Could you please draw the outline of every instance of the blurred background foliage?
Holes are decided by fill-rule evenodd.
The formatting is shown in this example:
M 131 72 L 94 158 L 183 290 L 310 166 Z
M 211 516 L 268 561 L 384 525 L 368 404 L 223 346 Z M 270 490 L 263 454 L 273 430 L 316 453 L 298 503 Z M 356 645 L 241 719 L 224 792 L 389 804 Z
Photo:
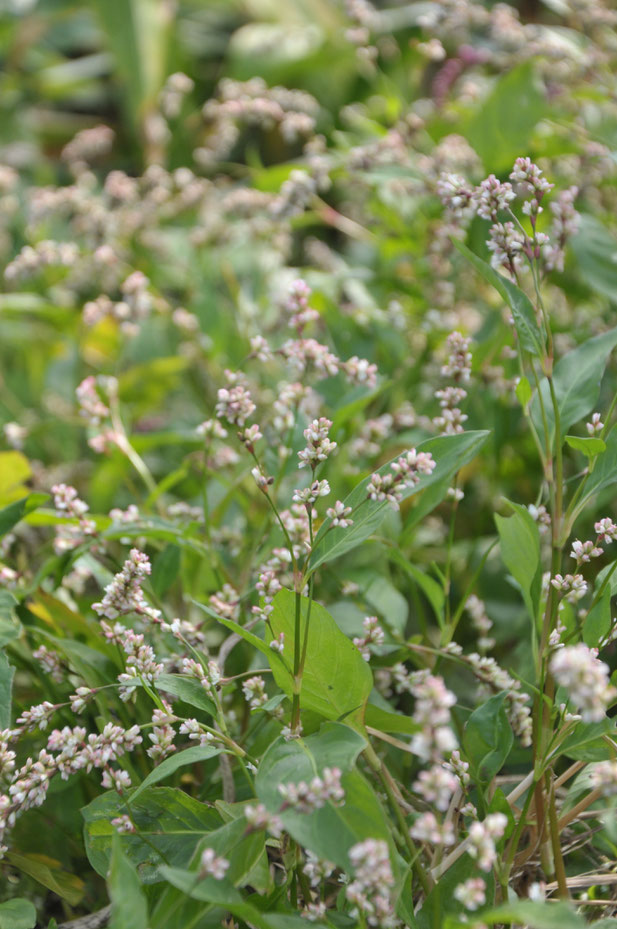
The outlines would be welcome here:
M 352 6 L 330 0 L 94 0 L 76 4 L 62 0 L 3 0 L 0 21 L 0 162 L 20 172 L 19 211 L 7 217 L 6 263 L 28 242 L 72 237 L 57 215 L 37 225 L 29 222 L 27 204 L 32 188 L 74 183 L 64 150 L 76 133 L 102 124 L 114 130 L 114 142 L 91 160 L 96 184 L 118 168 L 134 179 L 154 165 L 171 172 L 186 167 L 208 180 L 207 216 L 179 212 L 161 220 L 154 248 L 146 236 L 129 234 L 123 244 L 130 268 L 146 273 L 155 298 L 169 309 L 184 306 L 198 320 L 198 338 L 171 324 L 168 313 L 155 314 L 129 339 L 111 318 L 85 327 L 79 310 L 101 293 L 100 279 L 84 277 L 70 288 L 57 268 L 46 269 L 34 282 L 6 282 L 0 295 L 0 419 L 24 425 L 34 487 L 44 490 L 56 479 L 69 480 L 81 489 L 96 514 L 139 498 L 129 461 L 119 451 L 93 456 L 75 402 L 75 388 L 88 373 L 119 376 L 122 410 L 137 450 L 146 459 L 162 493 L 199 503 L 202 481 L 194 426 L 211 415 L 224 370 L 242 364 L 252 334 L 277 327 L 276 301 L 293 275 L 307 276 L 330 343 L 343 358 L 358 355 L 377 363 L 382 378 L 376 390 L 343 387 L 339 378 L 318 385 L 342 447 L 335 490 L 344 494 L 356 480 L 350 443 L 368 416 L 384 415 L 410 400 L 421 415 L 415 426 L 380 440 L 377 461 L 391 457 L 403 441 L 417 441 L 436 406 L 433 395 L 444 337 L 454 327 L 474 333 L 474 366 L 480 389 L 469 392 L 468 427 L 493 430 L 483 456 L 464 472 L 470 487 L 460 511 L 459 565 L 464 573 L 494 533 L 493 508 L 504 494 L 530 503 L 540 470 L 511 391 L 518 363 L 502 353 L 510 338 L 495 296 L 458 257 L 442 256 L 449 231 L 434 186 L 440 171 L 456 164 L 476 181 L 493 171 L 505 178 L 517 156 L 530 154 L 559 188 L 579 184 L 583 223 L 563 273 L 553 273 L 548 281 L 560 348 L 564 350 L 611 322 L 617 284 L 614 163 L 617 146 L 615 42 L 600 5 L 526 2 L 516 9 L 497 4 L 458 4 L 463 12 L 486 11 L 492 27 L 440 33 L 441 53 L 426 53 L 434 20 L 451 15 L 455 2 L 377 3 L 370 55 L 349 40 Z M 251 224 L 220 206 L 226 195 L 239 189 L 274 197 L 297 168 L 315 170 L 305 146 L 272 127 L 248 125 L 222 160 L 200 160 L 198 152 L 213 139 L 201 107 L 219 94 L 223 79 L 246 81 L 257 76 L 268 85 L 308 92 L 318 103 L 314 125 L 327 160 L 328 185 L 279 223 Z M 405 512 L 384 530 L 394 538 L 402 529 L 415 561 L 428 564 L 440 554 L 446 526 L 440 511 L 423 526 Z M 256 493 L 245 489 L 248 466 L 240 465 L 230 478 L 212 475 L 208 491 L 219 526 L 237 525 L 239 510 Z M 161 118 L 161 96 L 169 76 L 180 71 L 195 82 L 170 118 Z M 511 635 L 516 592 L 503 592 L 495 578 L 495 615 L 502 618 L 504 639 Z M 366 544 L 349 567 L 370 585 L 377 550 Z M 486 257 L 486 224 L 475 219 L 467 234 L 470 247 Z M 196 597 L 215 582 L 205 573 L 187 582 L 192 566 L 186 553 L 185 582 Z M 86 213 L 81 246 L 86 254 L 99 244 L 97 226 Z M 378 154 L 395 140 L 396 158 L 381 158 Z M 210 220 L 214 214 L 215 231 L 192 236 Z M 572 474 L 582 465 L 572 451 Z M 521 26 L 533 27 L 534 46 Z

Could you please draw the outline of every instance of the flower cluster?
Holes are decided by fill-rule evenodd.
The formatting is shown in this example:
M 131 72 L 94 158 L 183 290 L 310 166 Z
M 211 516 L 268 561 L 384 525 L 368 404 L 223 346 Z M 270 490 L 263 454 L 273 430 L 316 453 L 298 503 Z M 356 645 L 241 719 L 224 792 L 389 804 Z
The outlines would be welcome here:
M 292 808 L 299 813 L 310 813 L 322 807 L 328 802 L 340 807 L 344 802 L 345 794 L 341 784 L 341 769 L 325 767 L 321 776 L 316 775 L 308 784 L 304 781 L 278 785 L 278 790 L 284 802 L 282 809 Z
M 555 651 L 550 660 L 550 670 L 558 685 L 566 691 L 572 704 L 581 711 L 582 721 L 595 722 L 602 720 L 605 716 L 607 708 L 617 695 L 617 690 L 609 684 L 609 667 L 597 658 L 597 649 L 592 649 L 582 643 L 575 645 L 565 646 Z
M 345 892 L 346 897 L 355 906 L 351 914 L 356 917 L 361 913 L 369 926 L 381 929 L 390 929 L 398 924 L 392 904 L 391 895 L 394 882 L 387 843 L 382 840 L 368 839 L 353 846 L 349 851 L 349 856 L 354 872 L 353 880 L 347 885 Z

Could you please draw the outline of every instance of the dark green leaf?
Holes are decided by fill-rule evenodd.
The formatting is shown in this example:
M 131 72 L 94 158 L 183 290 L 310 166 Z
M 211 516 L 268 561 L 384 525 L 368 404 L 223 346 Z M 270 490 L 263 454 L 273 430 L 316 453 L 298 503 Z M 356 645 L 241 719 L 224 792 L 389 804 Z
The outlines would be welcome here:
M 206 805 L 193 799 L 181 790 L 164 787 L 150 787 L 143 791 L 130 808 L 140 833 L 146 841 L 138 833 L 122 836 L 124 852 L 135 867 L 142 883 L 153 883 L 161 880 L 160 867 L 166 862 L 175 866 L 184 867 L 189 863 L 200 841 L 221 824 L 218 814 Z M 85 823 L 85 842 L 88 858 L 93 868 L 104 878 L 107 874 L 110 860 L 112 838 L 116 831 L 110 820 L 128 812 L 123 800 L 113 791 L 107 791 L 81 810 Z

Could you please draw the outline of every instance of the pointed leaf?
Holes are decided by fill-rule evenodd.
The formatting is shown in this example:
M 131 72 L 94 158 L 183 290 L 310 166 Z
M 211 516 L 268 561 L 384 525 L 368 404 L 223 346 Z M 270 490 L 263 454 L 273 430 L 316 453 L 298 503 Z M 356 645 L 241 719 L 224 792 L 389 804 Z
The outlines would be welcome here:
M 457 249 L 476 269 L 487 283 L 491 284 L 498 292 L 504 301 L 511 309 L 515 327 L 522 348 L 534 356 L 543 357 L 544 338 L 537 321 L 534 308 L 527 295 L 514 284 L 473 253 L 470 249 L 454 238 L 452 242 Z
M 330 562 L 356 547 L 376 531 L 385 516 L 389 504 L 367 499 L 367 487 L 371 479 L 368 475 L 344 500 L 345 506 L 359 507 L 353 517 L 353 525 L 345 529 L 337 528 L 330 529 L 331 519 L 326 519 L 318 532 L 310 562 L 310 569 L 314 570 L 323 563 Z M 437 464 L 432 473 L 421 478 L 417 485 L 405 489 L 404 500 L 434 485 L 449 482 L 452 476 L 473 458 L 488 436 L 488 431 L 470 431 L 458 435 L 442 436 L 424 441 L 417 446 L 417 450 L 430 453 Z M 381 474 L 389 473 L 391 461 L 377 470 Z

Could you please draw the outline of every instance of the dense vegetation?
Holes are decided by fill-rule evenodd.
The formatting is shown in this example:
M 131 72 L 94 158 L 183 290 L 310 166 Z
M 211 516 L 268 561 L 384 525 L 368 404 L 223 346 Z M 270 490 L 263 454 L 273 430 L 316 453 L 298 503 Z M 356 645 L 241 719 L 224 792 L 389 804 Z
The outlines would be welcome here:
M 617 752 L 615 654 L 617 419 L 615 296 L 617 292 L 617 13 L 609 0 L 530 0 L 519 6 L 452 0 L 370 3 L 365 0 L 90 0 L 7 0 L 0 8 L 0 770 L 0 929 L 110 926 L 114 929 L 299 929 L 310 924 L 335 929 L 456 929 L 511 925 L 543 929 L 617 926 Z

